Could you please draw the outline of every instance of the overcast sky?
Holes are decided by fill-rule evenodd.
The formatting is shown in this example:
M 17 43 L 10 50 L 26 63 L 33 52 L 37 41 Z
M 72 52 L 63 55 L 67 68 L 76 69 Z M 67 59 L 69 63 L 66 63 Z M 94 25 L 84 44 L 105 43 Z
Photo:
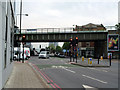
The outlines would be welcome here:
M 83 0 L 24 0 L 23 5 L 23 13 L 26 13 L 30 15 L 28 17 L 24 16 L 22 16 L 22 28 L 26 29 L 27 28 L 41 28 L 48 27 L 46 28 L 55 27 L 71 27 L 74 25 L 84 25 L 90 23 L 98 24 L 102 24 L 106 26 L 112 25 L 112 26 L 116 24 L 118 21 L 118 2 L 119 0 Z M 17 13 L 19 13 L 19 5 L 17 5 Z M 18 17 L 18 23 L 17 23 L 19 27 L 19 15 Z

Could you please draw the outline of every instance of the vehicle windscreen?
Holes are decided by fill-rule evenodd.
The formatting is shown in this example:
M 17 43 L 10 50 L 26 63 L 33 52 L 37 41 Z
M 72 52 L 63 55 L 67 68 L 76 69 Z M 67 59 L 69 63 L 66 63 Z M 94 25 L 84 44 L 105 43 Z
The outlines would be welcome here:
M 47 54 L 45 53 L 47 52 L 43 51 L 39 54 Z

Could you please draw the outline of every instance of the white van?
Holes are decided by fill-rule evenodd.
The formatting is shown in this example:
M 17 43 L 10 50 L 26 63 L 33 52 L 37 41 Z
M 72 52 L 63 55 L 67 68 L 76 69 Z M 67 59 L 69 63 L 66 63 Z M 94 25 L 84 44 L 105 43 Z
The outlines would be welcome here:
M 14 60 L 17 60 L 18 58 L 19 48 L 18 47 L 14 47 Z
M 23 59 L 23 49 L 22 47 L 20 51 L 19 51 L 19 47 L 14 47 L 14 59 L 19 59 L 19 54 L 20 52 L 20 59 Z M 30 58 L 30 49 L 26 47 L 24 49 L 24 59 L 28 60 L 26 59 Z
M 26 47 L 24 47 L 24 55 L 25 53 L 24 57 L 27 57 L 24 59 L 29 59 L 30 57 L 30 49 Z M 22 56 L 23 53 L 23 48 L 21 48 L 21 58 L 23 55 Z
M 41 51 L 38 58 L 49 58 L 49 51 Z
M 26 56 L 26 57 L 30 58 L 30 49 L 26 47 L 24 48 L 24 52 Z

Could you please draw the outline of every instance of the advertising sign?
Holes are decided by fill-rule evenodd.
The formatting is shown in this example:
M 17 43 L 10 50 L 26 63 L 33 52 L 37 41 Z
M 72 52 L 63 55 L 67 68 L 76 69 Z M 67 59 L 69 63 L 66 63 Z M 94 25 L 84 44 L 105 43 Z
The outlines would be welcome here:
M 107 40 L 107 50 L 110 51 L 119 51 L 119 35 L 117 34 L 109 34 Z

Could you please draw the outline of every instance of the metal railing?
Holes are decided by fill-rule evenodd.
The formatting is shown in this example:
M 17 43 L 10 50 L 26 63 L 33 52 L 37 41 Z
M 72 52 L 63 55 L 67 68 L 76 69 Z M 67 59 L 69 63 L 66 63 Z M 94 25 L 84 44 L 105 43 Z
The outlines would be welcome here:
M 74 28 L 40 28 L 36 29 L 23 29 L 21 30 L 21 34 L 35 34 L 48 33 L 84 33 L 87 32 L 85 33 L 89 32 L 87 33 L 92 32 L 109 32 L 107 31 L 102 30 L 96 31 L 73 31 Z M 19 30 L 15 33 L 18 34 L 19 34 Z

